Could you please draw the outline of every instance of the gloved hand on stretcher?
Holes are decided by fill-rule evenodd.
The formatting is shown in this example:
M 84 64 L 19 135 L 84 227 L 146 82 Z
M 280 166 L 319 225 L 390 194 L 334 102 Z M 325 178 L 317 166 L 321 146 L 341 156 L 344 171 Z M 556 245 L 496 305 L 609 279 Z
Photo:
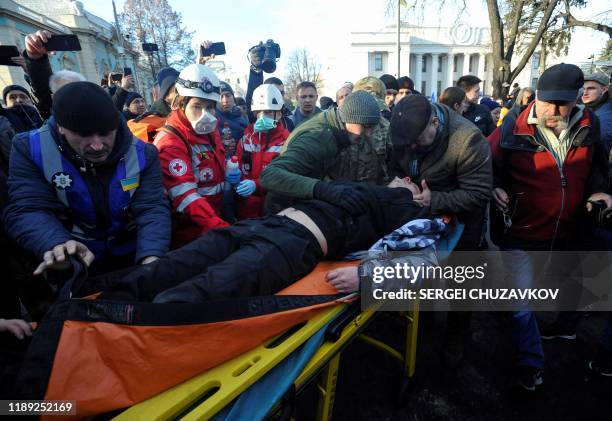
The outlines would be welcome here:
M 314 199 L 315 199 L 327 202 L 342 208 L 348 212 L 353 216 L 361 215 L 367 211 L 367 199 L 362 191 L 358 188 L 356 188 L 356 184 L 350 185 L 341 185 L 320 181 L 315 184 L 313 195 Z

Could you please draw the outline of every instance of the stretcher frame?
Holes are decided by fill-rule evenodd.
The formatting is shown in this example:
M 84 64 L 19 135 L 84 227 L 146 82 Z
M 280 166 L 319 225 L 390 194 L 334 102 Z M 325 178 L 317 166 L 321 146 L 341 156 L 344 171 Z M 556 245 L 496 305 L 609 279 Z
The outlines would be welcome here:
M 347 304 L 341 304 L 325 310 L 302 325 L 295 327 L 254 349 L 132 407 L 113 418 L 118 421 L 179 419 L 187 421 L 210 419 L 247 389 L 317 332 L 347 309 Z M 341 353 L 353 340 L 358 339 L 377 348 L 402 363 L 405 378 L 411 379 L 415 372 L 418 325 L 418 304 L 412 311 L 403 313 L 408 322 L 406 337 L 406 347 L 403 354 L 385 343 L 362 333 L 366 326 L 372 321 L 376 314 L 377 306 L 358 313 L 343 329 L 339 340 L 332 342 L 326 341 L 319 348 L 294 382 L 295 390 L 299 392 L 311 382 L 315 380 L 318 394 L 317 420 L 331 420 L 332 418 Z M 271 412 L 277 412 L 280 407 L 280 402 Z

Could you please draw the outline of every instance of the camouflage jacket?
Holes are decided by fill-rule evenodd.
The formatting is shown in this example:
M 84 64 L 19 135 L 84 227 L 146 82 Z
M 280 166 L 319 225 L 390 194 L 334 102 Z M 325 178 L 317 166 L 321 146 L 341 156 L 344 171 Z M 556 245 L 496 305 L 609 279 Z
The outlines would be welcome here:
M 389 127 L 391 123 L 382 117 L 380 122 L 376 127 L 370 137 L 365 139 L 361 142 L 350 145 L 339 152 L 337 166 L 332 169 L 327 179 L 335 180 L 340 179 L 347 179 L 353 181 L 368 181 L 380 185 L 390 182 L 388 165 L 392 150 Z

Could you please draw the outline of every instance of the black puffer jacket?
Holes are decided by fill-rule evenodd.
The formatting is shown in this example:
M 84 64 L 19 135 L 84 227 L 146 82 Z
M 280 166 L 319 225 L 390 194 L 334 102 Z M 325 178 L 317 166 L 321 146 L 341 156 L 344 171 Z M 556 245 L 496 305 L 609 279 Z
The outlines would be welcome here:
M 462 116 L 467 119 L 477 126 L 477 127 L 482 133 L 486 137 L 488 136 L 495 130 L 496 126 L 493 121 L 490 112 L 488 108 L 482 105 L 478 104 L 471 104 L 467 110 Z

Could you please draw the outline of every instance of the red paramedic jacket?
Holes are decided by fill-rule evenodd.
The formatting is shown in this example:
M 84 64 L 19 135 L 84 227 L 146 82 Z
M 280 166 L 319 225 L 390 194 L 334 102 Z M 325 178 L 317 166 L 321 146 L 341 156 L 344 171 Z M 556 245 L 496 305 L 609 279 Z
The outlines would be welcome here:
M 205 135 L 200 135 L 195 132 L 182 110 L 174 110 L 168 117 L 166 125 L 172 127 L 162 127 L 155 138 L 154 143 L 158 150 L 164 178 L 164 185 L 172 204 L 173 226 L 173 247 L 178 247 L 194 240 L 214 228 L 225 227 L 229 224 L 220 217 L 223 203 L 224 173 L 224 160 L 225 152 L 217 130 Z M 172 128 L 182 136 L 182 138 L 172 131 Z
M 263 210 L 266 191 L 260 184 L 259 179 L 260 174 L 273 159 L 279 155 L 284 144 L 290 133 L 284 126 L 280 124 L 275 128 L 267 132 L 254 132 L 252 123 L 245 130 L 243 138 L 238 142 L 236 154 L 239 159 L 240 167 L 243 175 L 243 179 L 250 179 L 256 182 L 256 191 L 250 196 L 239 199 L 237 207 L 237 217 L 240 221 L 242 219 L 262 217 L 264 213 Z

